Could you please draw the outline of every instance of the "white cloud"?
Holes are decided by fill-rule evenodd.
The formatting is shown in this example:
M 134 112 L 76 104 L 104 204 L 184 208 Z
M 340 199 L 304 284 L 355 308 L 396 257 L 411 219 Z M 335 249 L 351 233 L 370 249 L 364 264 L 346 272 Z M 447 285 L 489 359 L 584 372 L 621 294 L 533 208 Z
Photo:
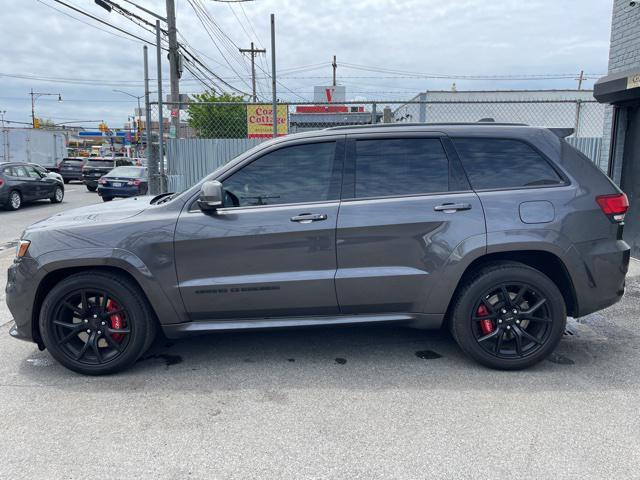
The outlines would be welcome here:
M 348 78 L 354 76 L 365 77 L 377 74 L 346 68 L 341 62 L 420 72 L 488 75 L 562 73 L 573 72 L 606 73 L 610 30 L 611 2 L 600 0 L 567 1 L 547 0 L 360 0 L 356 1 L 334 0 L 257 0 L 241 4 L 256 30 L 257 42 L 269 49 L 269 13 L 276 13 L 278 70 L 325 62 L 323 69 L 282 76 L 281 82 L 304 97 L 310 98 L 313 85 L 326 84 L 331 78 L 330 60 L 335 53 L 338 57 L 338 77 L 352 97 L 409 99 L 414 91 L 451 87 L 451 80 Z M 7 118 L 28 122 L 30 112 L 29 90 L 62 93 L 66 100 L 62 105 L 45 96 L 37 101 L 37 115 L 59 121 L 104 119 L 122 125 L 135 106 L 135 100 L 113 92 L 113 87 L 142 94 L 142 48 L 140 42 L 126 39 L 89 27 L 42 4 L 48 4 L 90 23 L 94 22 L 50 0 L 3 0 L 0 18 L 0 73 L 97 80 L 91 86 L 0 77 L 0 109 L 8 111 Z M 212 70 L 226 79 L 235 76 L 209 38 L 186 0 L 177 0 L 178 28 L 192 46 L 212 59 L 205 59 Z M 253 34 L 240 7 L 203 0 L 214 19 L 237 45 L 247 48 Z M 456 80 L 457 89 L 517 88 L 569 88 L 577 85 L 573 81 L 501 82 Z M 115 13 L 108 13 L 88 0 L 67 0 L 88 12 L 151 40 L 153 36 Z M 164 13 L 164 0 L 136 0 L 153 10 Z M 192 80 L 185 80 L 181 91 L 198 91 L 201 87 Z M 230 60 L 236 71 L 247 77 L 248 61 L 243 67 Z M 155 51 L 150 48 L 150 68 L 155 72 Z M 103 84 L 99 81 L 122 82 L 121 88 Z M 287 92 L 281 92 L 279 98 L 297 98 Z M 271 63 L 267 57 L 259 60 L 260 67 Z M 232 83 L 247 90 L 247 86 L 236 79 Z M 244 30 L 232 12 L 232 7 L 244 25 Z M 269 83 L 261 80 L 262 90 Z

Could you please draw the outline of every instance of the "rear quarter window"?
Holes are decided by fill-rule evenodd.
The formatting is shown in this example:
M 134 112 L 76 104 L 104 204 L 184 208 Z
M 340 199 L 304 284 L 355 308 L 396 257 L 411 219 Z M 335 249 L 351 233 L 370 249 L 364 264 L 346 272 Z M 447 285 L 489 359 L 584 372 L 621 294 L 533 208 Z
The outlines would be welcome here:
M 529 145 L 519 140 L 487 138 L 452 138 L 453 142 L 473 188 L 477 190 L 515 188 L 560 185 L 565 183 L 563 179 L 544 157 Z

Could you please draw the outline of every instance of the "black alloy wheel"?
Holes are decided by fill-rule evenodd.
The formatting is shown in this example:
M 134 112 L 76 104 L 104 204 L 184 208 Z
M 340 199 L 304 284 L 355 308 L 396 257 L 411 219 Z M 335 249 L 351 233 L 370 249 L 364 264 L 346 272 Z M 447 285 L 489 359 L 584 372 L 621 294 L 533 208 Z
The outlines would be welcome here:
M 98 291 L 94 289 L 79 289 L 65 296 L 58 304 L 54 314 L 52 334 L 57 344 L 66 355 L 79 362 L 98 365 L 106 363 L 114 359 L 128 347 L 132 326 L 128 321 L 129 314 L 125 308 L 120 308 L 121 301 L 104 291 Z
M 504 262 L 487 266 L 472 274 L 458 290 L 449 313 L 449 324 L 453 335 L 462 350 L 483 365 L 498 369 L 519 369 L 531 366 L 545 359 L 556 347 L 562 338 L 566 324 L 566 307 L 563 296 L 553 281 L 541 272 L 528 266 L 514 262 Z
M 494 287 L 481 296 L 474 307 L 472 315 L 473 331 L 477 342 L 489 353 L 501 358 L 524 358 L 533 354 L 542 347 L 547 340 L 551 331 L 552 318 L 547 303 L 547 299 L 531 285 L 513 282 Z
M 44 344 L 54 358 L 68 368 L 80 373 L 94 375 L 107 374 L 122 370 L 132 365 L 150 346 L 155 335 L 156 325 L 155 316 L 142 291 L 132 280 L 120 274 L 102 271 L 87 271 L 72 275 L 59 282 L 47 295 L 40 310 L 39 329 Z

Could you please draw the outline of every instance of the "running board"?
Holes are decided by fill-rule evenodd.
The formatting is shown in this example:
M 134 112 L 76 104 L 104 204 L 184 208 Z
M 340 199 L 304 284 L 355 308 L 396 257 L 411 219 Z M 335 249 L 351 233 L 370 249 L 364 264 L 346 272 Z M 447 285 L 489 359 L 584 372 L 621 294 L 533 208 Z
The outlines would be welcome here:
M 271 329 L 301 327 L 357 324 L 368 323 L 399 322 L 405 322 L 417 328 L 436 329 L 442 326 L 443 314 L 422 314 L 390 313 L 388 314 L 372 314 L 325 316 L 291 317 L 283 317 L 244 319 L 213 320 L 189 322 L 177 324 L 162 325 L 162 329 L 168 338 L 177 338 L 211 332 L 262 329 Z

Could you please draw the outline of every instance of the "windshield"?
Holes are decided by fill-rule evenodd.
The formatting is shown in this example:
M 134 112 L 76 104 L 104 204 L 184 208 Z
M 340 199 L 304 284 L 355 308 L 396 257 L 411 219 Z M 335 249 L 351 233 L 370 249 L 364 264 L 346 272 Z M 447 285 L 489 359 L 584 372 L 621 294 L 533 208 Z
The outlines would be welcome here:
M 126 166 L 122 167 L 118 167 L 109 172 L 107 176 L 112 177 L 143 178 L 146 174 L 146 169 L 141 167 L 131 167 Z
M 83 160 L 77 159 L 64 159 L 62 163 L 65 164 L 77 164 L 79 165 L 83 163 Z
M 114 164 L 114 161 L 110 160 L 93 160 L 91 159 L 87 161 L 86 166 L 93 167 L 111 168 Z

